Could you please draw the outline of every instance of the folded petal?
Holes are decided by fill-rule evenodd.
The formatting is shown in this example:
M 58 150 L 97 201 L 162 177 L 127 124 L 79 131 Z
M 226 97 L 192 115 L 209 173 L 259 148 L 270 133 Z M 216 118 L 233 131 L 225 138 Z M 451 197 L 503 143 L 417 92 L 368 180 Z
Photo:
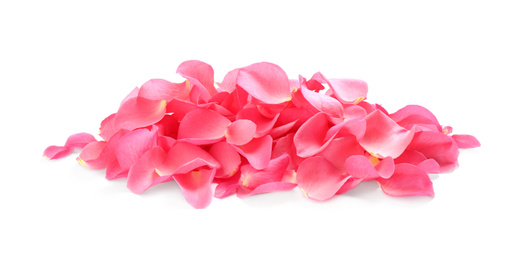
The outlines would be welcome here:
M 440 173 L 440 165 L 433 159 L 427 159 L 425 160 L 416 166 L 422 169 L 428 173 Z
M 437 119 L 434 114 L 427 109 L 421 106 L 417 105 L 409 105 L 399 109 L 396 113 L 390 114 L 390 118 L 398 124 L 403 127 L 407 129 L 411 129 L 415 125 L 431 125 L 441 132 L 442 129 Z
M 195 110 L 199 108 L 198 105 L 186 100 L 174 99 L 167 104 L 166 109 L 166 113 L 170 113 L 175 118 L 179 121 L 181 121 L 185 115 L 191 111 Z
M 348 105 L 344 106 L 344 118 L 349 119 L 358 118 L 362 118 L 366 117 L 368 113 L 367 112 L 364 108 L 359 105 L 355 105 L 351 104 L 352 105 Z
M 343 107 L 341 103 L 337 100 L 331 97 L 324 94 L 318 93 L 308 89 L 306 85 L 305 79 L 300 76 L 300 81 L 301 83 L 300 90 L 303 96 L 307 102 L 320 112 L 323 112 L 330 116 L 339 118 L 343 118 Z
M 273 139 L 268 135 L 260 138 L 254 138 L 248 143 L 244 145 L 240 146 L 233 146 L 237 151 L 248 160 L 249 164 L 256 169 L 260 170 L 265 168 L 269 163 L 271 156 Z
M 114 120 L 116 113 L 114 113 L 110 115 L 103 120 L 102 121 L 99 129 L 99 133 L 100 137 L 107 141 L 120 129 L 114 129 Z
M 215 187 L 214 197 L 219 198 L 223 198 L 231 195 L 235 193 L 239 186 L 240 172 L 240 168 L 234 175 L 228 178 L 215 178 L 214 180 L 217 184 L 216 189 Z
M 216 160 L 207 152 L 201 148 L 193 144 L 186 142 L 181 141 L 177 141 L 169 150 L 165 159 L 161 166 L 159 166 L 157 173 L 162 176 L 169 175 L 177 173 L 186 173 L 194 170 L 200 167 L 219 168 L 221 167 L 220 163 Z
M 212 67 L 208 64 L 201 61 L 195 60 L 190 60 L 184 62 L 179 65 L 176 72 L 183 77 L 189 80 L 192 85 L 199 86 L 203 88 L 209 93 L 210 97 L 214 96 L 218 93 L 214 86 L 214 71 Z
M 322 201 L 329 199 L 334 196 L 337 192 L 350 177 L 341 173 L 343 172 L 336 168 L 330 163 L 322 157 L 318 156 L 311 157 L 302 162 L 297 171 L 297 183 L 299 187 L 307 197 L 315 200 Z
M 312 78 L 322 83 L 326 83 L 330 88 L 335 96 L 340 102 L 345 103 L 350 103 L 354 104 L 358 103 L 363 100 L 367 97 L 368 89 L 367 83 L 361 80 L 355 79 L 328 79 L 320 73 L 316 73 Z
M 351 175 L 352 177 L 362 179 L 375 178 L 379 177 L 379 176 L 376 170 L 369 160 L 365 156 L 361 155 L 353 155 L 346 159 L 345 163 L 345 167 L 347 174 Z
M 115 160 L 109 164 L 106 169 L 106 178 L 107 180 L 111 180 L 119 178 L 123 178 L 127 177 L 128 173 L 128 169 L 126 169 L 120 166 L 117 160 Z
M 252 190 L 244 189 L 239 189 L 236 195 L 240 198 L 244 198 L 246 197 L 264 193 L 276 192 L 281 191 L 288 191 L 294 189 L 297 185 L 298 184 L 287 182 L 269 182 L 271 183 L 266 183 L 259 186 Z
M 278 140 L 275 145 L 273 150 L 272 151 L 272 157 L 270 158 L 276 158 L 284 154 L 288 154 L 290 158 L 291 164 L 290 164 L 288 169 L 290 169 L 296 171 L 301 162 L 305 159 L 300 157 L 297 154 L 296 148 L 295 148 L 293 140 L 294 136 L 294 133 L 291 133 L 286 136 Z
M 232 123 L 227 118 L 209 109 L 196 109 L 186 114 L 180 123 L 177 138 L 186 140 L 188 142 L 200 145 L 201 144 L 207 144 L 214 143 L 224 138 L 227 127 Z
M 285 72 L 278 66 L 274 64 L 266 62 L 259 62 L 240 69 L 237 78 L 237 84 L 253 97 L 267 104 L 279 104 L 291 100 L 291 92 L 289 80 Z
M 378 179 L 378 183 L 379 183 L 382 189 L 387 195 L 394 196 L 429 196 L 434 197 L 434 192 L 433 188 L 432 183 L 427 173 L 422 169 L 416 166 L 409 164 L 397 164 L 395 168 L 394 174 L 388 179 Z
M 103 141 L 94 142 L 90 143 L 84 147 L 80 154 L 77 158 L 77 161 L 83 166 L 93 169 L 102 169 L 107 168 L 116 158 L 115 151 L 120 139 L 130 131 L 122 129 L 112 136 L 107 142 Z
M 137 128 L 144 127 L 151 125 L 161 120 L 164 116 L 166 112 L 166 100 L 152 100 L 141 97 L 137 97 L 129 99 L 121 105 L 121 106 L 113 119 L 114 128 L 115 130 L 122 129 L 132 130 Z
M 52 159 L 57 159 L 62 158 L 70 154 L 74 151 L 74 148 L 70 147 L 62 146 L 49 146 L 44 150 L 43 155 L 46 158 L 51 160 Z
M 115 159 L 115 156 L 113 152 L 107 156 L 107 152 L 103 152 L 103 156 L 101 156 L 103 151 L 107 144 L 107 142 L 103 141 L 98 141 L 87 144 L 77 158 L 77 161 L 83 166 L 94 169 L 99 169 L 106 168 L 111 161 Z
M 151 79 L 142 85 L 139 91 L 138 96 L 151 100 L 165 100 L 168 102 L 175 98 L 184 100 L 188 98 L 190 90 L 189 84 L 185 81 L 181 83 L 173 83 L 163 79 Z
M 364 179 L 352 178 L 354 177 L 349 176 L 349 177 L 339 190 L 337 191 L 335 195 L 340 195 L 345 193 L 353 189 L 359 185 Z
M 96 141 L 93 135 L 86 133 L 78 133 L 70 136 L 68 138 L 64 145 L 65 146 L 51 146 L 45 149 L 43 156 L 49 159 L 58 159 L 66 156 L 73 152 L 75 148 L 83 148 L 88 144 Z
M 395 169 L 393 160 L 390 156 L 380 161 L 373 157 L 369 158 L 365 156 L 361 155 L 354 155 L 347 158 L 344 165 L 347 173 L 348 174 L 355 178 L 364 179 L 370 179 L 383 178 L 387 179 L 391 177 Z M 376 160 L 375 163 L 371 162 L 372 158 Z
M 147 151 L 133 164 L 128 173 L 127 178 L 127 186 L 129 190 L 137 194 L 139 194 L 143 192 L 153 185 L 166 181 L 169 181 L 173 179 L 171 175 L 165 176 L 161 176 L 156 173 L 156 169 L 160 168 L 163 163 L 166 156 L 166 152 L 159 146 L 155 146 Z
M 337 138 L 351 135 L 355 136 L 357 140 L 361 140 L 365 134 L 366 130 L 366 121 L 362 118 L 356 118 L 350 119 L 337 124 L 332 127 L 327 131 L 325 139 L 334 136 Z
M 394 159 L 394 160 L 396 164 L 403 163 L 407 163 L 415 165 L 419 164 L 427 159 L 423 154 L 417 151 L 406 149 L 400 156 Z
M 371 113 L 365 118 L 366 122 L 366 133 L 360 141 L 360 143 L 367 151 L 376 155 L 381 158 L 389 156 L 395 158 L 402 154 L 411 141 L 415 133 L 415 130 L 408 130 L 400 126 L 382 112 L 380 110 L 376 110 Z
M 233 147 L 233 146 L 225 142 L 219 142 L 214 144 L 213 144 L 209 150 L 211 156 L 220 163 L 220 168 L 216 172 L 216 178 L 228 178 L 234 175 L 238 170 L 241 163 L 241 159 L 239 154 Z
M 211 202 L 213 194 L 211 186 L 216 170 L 215 168 L 201 168 L 187 173 L 181 174 L 177 174 L 173 175 L 174 179 L 178 184 L 186 201 L 194 207 L 198 209 L 202 208 L 206 208 Z
M 332 136 L 329 140 L 325 140 L 326 134 L 329 129 L 332 125 L 329 120 L 329 116 L 324 113 L 320 112 L 315 115 L 306 121 L 298 130 L 294 137 L 294 143 L 296 147 L 298 156 L 306 158 L 317 154 L 323 150 L 330 143 L 334 136 Z
M 261 137 L 267 135 L 271 131 L 277 120 L 279 116 L 279 114 L 271 118 L 263 116 L 260 112 L 256 107 L 252 107 L 248 108 L 244 108 L 238 112 L 236 118 L 237 120 L 244 119 L 250 120 L 256 124 L 256 128 L 255 137 Z
M 220 90 L 225 92 L 232 93 L 236 88 L 237 74 L 238 76 L 239 69 L 235 69 L 230 71 L 224 77 L 222 82 L 218 84 Z
M 455 141 L 451 137 L 439 132 L 427 131 L 422 131 L 416 133 L 411 143 L 408 147 L 409 150 L 413 150 L 421 153 L 427 158 L 436 160 L 440 167 L 441 172 L 446 172 L 452 170 L 459 165 L 457 160 L 459 155 L 458 147 Z
M 341 102 L 350 103 L 358 103 L 363 100 L 367 97 L 368 89 L 367 83 L 364 81 L 356 79 L 329 79 L 329 85 L 333 91 L 335 95 Z
M 242 145 L 246 144 L 252 140 L 256 133 L 257 125 L 251 121 L 246 119 L 241 119 L 235 121 L 228 126 L 225 134 L 226 140 L 228 143 L 236 145 Z
M 480 147 L 480 142 L 474 136 L 470 135 L 458 135 L 454 134 L 456 135 L 452 135 L 453 140 L 455 141 L 458 146 L 458 148 L 471 148 Z
M 360 145 L 354 136 L 346 136 L 348 137 L 337 138 L 332 141 L 319 155 L 329 162 L 340 171 L 345 172 L 345 163 L 347 158 L 354 155 L 364 155 L 365 151 Z
M 393 174 L 395 170 L 395 165 L 394 161 L 392 157 L 387 157 L 383 159 L 375 166 L 375 167 L 380 177 L 386 179 L 390 178 Z
M 119 164 L 122 169 L 129 169 L 132 164 L 150 148 L 156 145 L 157 141 L 157 128 L 155 127 L 152 131 L 145 129 L 138 129 L 128 133 L 119 139 L 119 141 L 114 151 Z
M 290 161 L 288 154 L 284 154 L 279 157 L 272 159 L 269 163 L 267 167 L 262 170 L 258 170 L 247 164 L 241 167 L 241 176 L 239 181 L 241 186 L 250 189 L 254 189 L 259 186 L 263 184 L 273 182 L 277 182 L 281 181 Z

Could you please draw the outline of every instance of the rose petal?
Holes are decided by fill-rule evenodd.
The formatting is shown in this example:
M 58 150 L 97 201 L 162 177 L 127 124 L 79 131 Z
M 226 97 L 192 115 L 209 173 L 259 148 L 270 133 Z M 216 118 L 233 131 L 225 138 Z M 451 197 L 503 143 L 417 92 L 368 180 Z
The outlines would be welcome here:
M 251 121 L 245 119 L 241 119 L 235 121 L 228 126 L 225 134 L 226 140 L 228 143 L 236 145 L 242 145 L 246 144 L 252 140 L 256 133 L 257 125 Z
M 326 134 L 329 129 L 332 125 L 329 120 L 329 116 L 321 112 L 319 112 L 304 123 L 298 130 L 294 137 L 294 143 L 296 147 L 298 156 L 305 158 L 315 155 L 322 151 L 330 143 L 334 136 L 327 140 L 325 140 Z
M 343 107 L 341 103 L 337 100 L 329 96 L 309 90 L 306 85 L 304 78 L 300 76 L 300 80 L 301 84 L 300 90 L 305 100 L 320 112 L 323 112 L 330 116 L 339 118 L 343 118 Z
M 132 98 L 123 103 L 116 114 L 113 119 L 113 126 L 115 130 L 122 129 L 132 130 L 137 128 L 144 127 L 151 125 L 161 120 L 164 116 L 166 112 L 166 100 L 152 100 L 140 97 Z
M 322 157 L 318 156 L 311 157 L 302 162 L 297 171 L 297 182 L 298 186 L 304 193 L 307 197 L 316 200 L 323 201 L 332 198 L 342 186 L 350 177 L 343 175 L 341 171 L 336 168 L 330 163 Z
M 208 64 L 201 61 L 195 60 L 190 60 L 181 63 L 177 69 L 176 73 L 189 80 L 193 86 L 196 86 L 205 89 L 208 93 L 210 97 L 217 95 L 217 91 L 214 86 L 214 72 L 212 67 Z
M 262 115 L 256 107 L 251 107 L 240 110 L 236 117 L 237 120 L 244 119 L 250 120 L 256 124 L 256 128 L 255 137 L 261 137 L 267 135 L 271 131 L 277 120 L 280 114 L 274 116 L 273 118 L 269 118 Z
M 70 136 L 68 138 L 64 145 L 65 146 L 51 146 L 45 149 L 43 156 L 49 159 L 58 159 L 66 156 L 73 152 L 75 148 L 83 148 L 88 144 L 97 141 L 93 135 L 86 133 L 78 133 Z
M 162 176 L 167 175 L 178 173 L 186 173 L 194 170 L 200 167 L 206 166 L 212 168 L 219 168 L 221 167 L 220 163 L 216 160 L 207 152 L 201 148 L 193 144 L 181 141 L 177 141 L 171 148 L 168 152 L 166 157 L 163 163 L 158 169 L 158 174 Z
M 260 138 L 255 138 L 248 143 L 244 145 L 240 146 L 233 146 L 240 154 L 246 158 L 252 167 L 259 170 L 264 169 L 269 163 L 271 156 L 272 149 L 272 145 L 273 139 L 268 135 Z
M 395 158 L 402 154 L 410 143 L 415 133 L 415 130 L 407 130 L 396 123 L 379 110 L 376 110 L 371 113 L 365 118 L 367 125 L 364 137 L 360 140 L 360 144 L 368 151 L 382 158 L 389 156 Z
M 83 166 L 93 169 L 103 169 L 108 167 L 110 163 L 116 160 L 115 151 L 121 137 L 128 133 L 130 131 L 123 129 L 121 129 L 106 142 L 104 141 L 92 142 L 85 146 L 78 157 L 77 156 L 77 161 Z
M 216 172 L 216 178 L 228 178 L 234 175 L 238 170 L 241 163 L 241 158 L 237 151 L 229 144 L 225 142 L 221 142 L 213 144 L 210 148 L 209 152 L 212 157 L 219 162 L 220 168 Z
M 446 135 L 442 133 L 430 131 L 422 131 L 416 133 L 411 143 L 408 147 L 408 149 L 417 151 L 423 154 L 427 158 L 436 160 L 440 167 L 441 172 L 446 172 L 452 170 L 459 165 L 457 160 L 459 155 L 458 147 L 455 141 L 451 137 Z
M 246 197 L 264 193 L 276 192 L 283 191 L 287 191 L 291 190 L 297 186 L 297 184 L 288 182 L 269 182 L 271 183 L 266 183 L 261 185 L 250 191 L 245 189 L 239 189 L 236 195 L 240 198 L 244 198 Z
M 337 138 L 332 141 L 320 154 L 323 158 L 331 163 L 335 167 L 340 171 L 345 172 L 344 166 L 346 159 L 353 155 L 363 155 L 365 151 L 359 144 L 354 136 L 346 136 L 348 137 Z
M 275 64 L 264 62 L 259 62 L 240 69 L 237 78 L 237 84 L 253 97 L 267 104 L 279 104 L 291 100 L 290 83 L 285 71 Z
M 122 169 L 129 169 L 132 164 L 150 148 L 156 145 L 157 141 L 157 128 L 155 127 L 150 131 L 147 129 L 138 129 L 128 133 L 119 139 L 119 141 L 114 151 L 119 165 Z
M 168 102 L 175 98 L 184 100 L 188 98 L 190 90 L 190 85 L 189 87 L 186 81 L 179 83 L 173 83 L 163 79 L 151 79 L 142 85 L 139 91 L 138 96 L 151 100 L 165 100 Z
M 283 154 L 277 158 L 270 160 L 268 166 L 262 170 L 258 170 L 247 164 L 241 167 L 241 177 L 239 181 L 240 185 L 246 188 L 250 189 L 254 189 L 259 186 L 266 183 L 274 182 L 278 182 L 282 180 L 283 175 L 287 169 L 290 162 L 289 154 Z
M 434 126 L 441 133 L 442 129 L 437 119 L 434 114 L 427 109 L 421 106 L 417 105 L 409 105 L 399 109 L 396 113 L 390 114 L 390 118 L 396 122 L 399 125 L 407 129 L 411 129 L 415 125 L 430 125 Z
M 214 111 L 207 109 L 196 109 L 186 114 L 180 123 L 177 138 L 186 140 L 188 142 L 200 145 L 201 144 L 209 144 L 214 143 L 224 138 L 227 127 L 232 123 L 228 119 Z
M 409 164 L 397 164 L 395 168 L 394 174 L 388 179 L 377 179 L 382 189 L 387 195 L 394 196 L 429 196 L 434 197 L 434 193 L 432 183 L 427 173 L 422 169 L 413 165 Z
M 161 176 L 156 173 L 156 169 L 160 167 L 163 163 L 166 157 L 166 153 L 161 147 L 155 146 L 147 151 L 133 164 L 128 173 L 127 178 L 127 185 L 128 189 L 134 193 L 139 194 L 143 192 L 152 186 L 162 182 L 169 181 L 173 179 L 171 175 L 165 176 Z
M 456 135 L 452 135 L 453 140 L 455 141 L 458 146 L 458 148 L 473 148 L 480 147 L 481 144 L 480 143 L 474 136 L 470 135 L 458 135 L 454 134 Z
M 206 168 L 208 169 L 202 168 L 183 174 L 178 174 L 172 175 L 180 187 L 181 190 L 184 197 L 189 204 L 198 209 L 202 208 L 206 208 L 211 202 L 213 194 L 211 186 L 216 170 L 217 169 Z

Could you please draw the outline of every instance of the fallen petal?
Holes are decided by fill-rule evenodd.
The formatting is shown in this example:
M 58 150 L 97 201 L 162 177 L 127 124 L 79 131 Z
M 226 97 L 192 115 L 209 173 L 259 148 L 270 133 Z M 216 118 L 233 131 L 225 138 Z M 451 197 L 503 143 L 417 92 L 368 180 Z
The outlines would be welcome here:
M 235 121 L 228 126 L 225 135 L 227 142 L 234 145 L 242 145 L 246 144 L 252 140 L 256 133 L 257 125 L 251 121 L 245 119 L 241 119 Z
M 279 104 L 291 100 L 290 82 L 284 70 L 274 64 L 266 62 L 259 62 L 240 69 L 237 78 L 237 84 L 253 97 L 267 104 Z
M 216 172 L 216 178 L 228 178 L 234 175 L 238 170 L 241 163 L 241 159 L 239 154 L 233 147 L 233 146 L 225 142 L 220 142 L 212 145 L 209 151 L 213 158 L 219 162 L 220 168 Z
M 177 136 L 178 140 L 183 139 L 188 142 L 200 145 L 203 144 L 209 144 L 214 143 L 224 138 L 227 127 L 232 123 L 228 119 L 214 111 L 207 109 L 196 109 L 186 114 L 180 123 Z
M 382 189 L 387 195 L 394 196 L 429 196 L 434 197 L 434 192 L 433 188 L 432 183 L 427 173 L 422 169 L 413 165 L 409 164 L 397 164 L 395 168 L 394 174 L 388 179 L 378 179 L 378 183 L 379 183 Z
M 360 143 L 365 150 L 382 158 L 390 156 L 390 157 L 395 158 L 402 154 L 413 138 L 415 131 L 413 130 L 408 130 L 400 126 L 382 112 L 380 110 L 376 110 L 369 114 L 365 119 L 367 124 L 366 127 L 366 131 L 364 136 L 360 141 Z
M 342 186 L 350 177 L 343 175 L 341 171 L 336 168 L 330 163 L 322 157 L 316 156 L 315 157 L 311 157 L 302 162 L 297 171 L 297 182 L 298 186 L 304 193 L 307 197 L 315 200 L 322 201 L 329 199 L 335 195 Z
M 453 140 L 455 141 L 458 146 L 458 148 L 473 148 L 480 147 L 481 145 L 479 141 L 474 136 L 470 135 L 458 135 L 454 134 L 456 135 L 452 135 Z
M 202 168 L 183 174 L 177 174 L 173 175 L 174 179 L 178 184 L 186 201 L 194 207 L 198 209 L 202 208 L 206 208 L 211 202 L 213 194 L 211 186 L 216 170 L 211 168 Z

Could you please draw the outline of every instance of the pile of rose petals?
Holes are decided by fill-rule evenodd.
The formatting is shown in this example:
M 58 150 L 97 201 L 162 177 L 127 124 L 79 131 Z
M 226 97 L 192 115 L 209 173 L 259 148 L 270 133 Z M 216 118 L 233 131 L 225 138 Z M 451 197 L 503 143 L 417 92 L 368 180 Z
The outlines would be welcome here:
M 451 171 L 458 165 L 459 148 L 471 148 L 481 146 L 474 136 L 451 134 L 452 127 L 442 127 L 430 111 L 418 105 L 409 105 L 391 114 L 379 105 L 366 102 L 368 87 L 364 81 L 353 79 L 329 79 L 317 72 L 308 80 L 301 76 L 297 79 L 290 79 L 280 67 L 271 63 L 263 62 L 230 71 L 219 84 L 214 81 L 214 72 L 212 66 L 200 61 L 192 60 L 181 63 L 176 72 L 185 78 L 184 82 L 174 83 L 161 79 L 152 79 L 130 93 L 121 103 L 118 111 L 101 121 L 99 136 L 104 140 L 98 140 L 91 134 L 81 133 L 70 136 L 64 146 L 50 146 L 44 152 L 45 158 L 56 159 L 69 155 L 76 148 L 83 148 L 77 159 L 81 165 L 93 169 L 106 169 L 106 179 L 127 178 L 127 188 L 138 194 L 161 182 L 176 181 L 187 201 L 197 209 L 209 206 L 212 197 L 221 198 L 235 194 L 240 198 L 261 193 L 290 190 L 297 186 L 310 199 L 324 201 L 353 189 L 363 181 L 377 181 L 384 193 L 393 196 L 435 196 L 429 174 Z M 217 184 L 213 193 L 212 183 Z

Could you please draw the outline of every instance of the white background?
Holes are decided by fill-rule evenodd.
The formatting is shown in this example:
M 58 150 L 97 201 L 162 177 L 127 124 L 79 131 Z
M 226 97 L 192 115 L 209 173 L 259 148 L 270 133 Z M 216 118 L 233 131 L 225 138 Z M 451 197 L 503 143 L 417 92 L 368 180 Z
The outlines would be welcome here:
M 315 1 L 274 1 L 175 1 L 158 2 L 108 1 L 1 1 L 0 6 L 0 106 L 1 110 L 0 179 L 0 259 L 7 259 L 264 259 L 372 259 L 511 259 L 512 226 L 511 101 L 513 46 L 511 8 L 503 1 L 428 1 L 422 4 L 411 1 L 359 2 L 355 4 Z M 381 104 L 392 112 L 407 104 L 420 104 L 432 110 L 442 124 L 453 126 L 455 133 L 473 134 L 482 142 L 482 148 L 461 151 L 460 167 L 450 173 L 432 176 L 436 197 L 393 198 L 384 195 L 375 183 L 365 183 L 347 194 L 323 203 L 307 200 L 299 190 L 254 196 L 242 200 L 235 197 L 215 199 L 206 210 L 195 210 L 184 200 L 176 183 L 161 184 L 140 195 L 133 195 L 125 186 L 125 180 L 106 181 L 104 172 L 85 169 L 74 160 L 77 152 L 64 159 L 49 161 L 41 156 L 46 146 L 64 143 L 68 135 L 79 132 L 97 133 L 101 120 L 116 110 L 125 95 L 152 77 L 178 81 L 175 71 L 180 62 L 197 58 L 213 65 L 218 82 L 231 69 L 262 61 L 277 63 L 294 79 L 300 73 L 307 78 L 319 70 L 329 77 L 360 78 L 369 83 L 368 101 Z

